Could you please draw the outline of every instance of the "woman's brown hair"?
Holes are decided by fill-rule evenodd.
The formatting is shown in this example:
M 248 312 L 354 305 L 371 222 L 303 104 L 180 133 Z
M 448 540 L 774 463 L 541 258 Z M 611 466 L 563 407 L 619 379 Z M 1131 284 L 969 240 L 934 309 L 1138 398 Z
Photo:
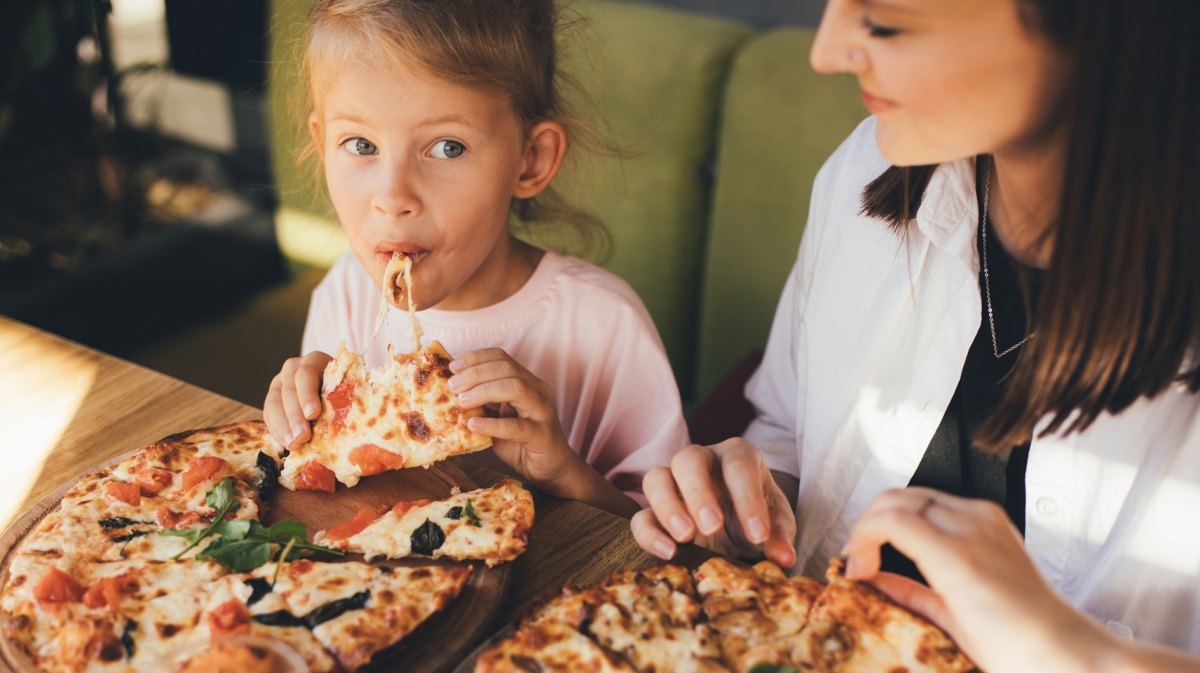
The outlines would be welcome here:
M 1180 380 L 1194 392 L 1200 389 L 1200 77 L 1200 2 L 1181 0 L 1134 3 L 1117 0 L 1017 0 L 1026 27 L 1049 37 L 1069 54 L 1071 69 L 1063 113 L 1069 137 L 1059 216 L 1049 233 L 1055 246 L 1034 316 L 1037 337 L 1023 347 L 1001 403 L 976 434 L 975 445 L 998 452 L 1028 440 L 1043 415 L 1052 417 L 1042 433 L 1083 431 L 1103 413 L 1119 413 L 1142 397 L 1153 397 Z M 863 190 L 863 213 L 883 219 L 900 233 L 909 225 L 936 166 L 891 167 Z
M 309 110 L 321 110 L 319 79 L 334 76 L 328 66 L 354 61 L 384 68 L 398 63 L 415 64 L 434 76 L 457 85 L 484 90 L 508 100 L 524 132 L 543 121 L 554 120 L 565 125 L 571 143 L 603 152 L 612 150 L 589 125 L 573 117 L 562 99 L 561 90 L 575 83 L 557 68 L 556 33 L 568 24 L 561 19 L 555 0 L 317 0 L 312 8 L 304 48 L 303 73 L 309 85 Z M 510 208 L 510 229 L 564 251 L 603 257 L 609 243 L 609 234 L 600 219 L 566 201 L 550 186 L 532 199 L 514 199 Z

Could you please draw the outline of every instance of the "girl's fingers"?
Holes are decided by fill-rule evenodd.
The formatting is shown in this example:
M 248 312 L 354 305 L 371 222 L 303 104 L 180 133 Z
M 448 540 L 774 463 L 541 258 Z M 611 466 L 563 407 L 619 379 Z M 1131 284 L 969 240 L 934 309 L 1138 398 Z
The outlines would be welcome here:
M 530 388 L 524 380 L 513 378 L 506 378 L 478 384 L 473 388 L 457 396 L 460 405 L 468 409 L 482 407 L 488 404 L 507 403 L 515 409 L 519 416 L 545 423 L 549 423 L 557 418 L 552 402 Z
M 549 430 L 545 424 L 526 418 L 493 418 L 484 416 L 470 417 L 467 421 L 468 428 L 474 432 L 498 439 L 507 440 L 528 445 L 544 445 L 549 438 Z
M 870 583 L 886 595 L 901 605 L 925 617 L 946 630 L 950 622 L 950 616 L 945 604 L 939 595 L 927 586 L 909 578 L 891 573 L 883 572 L 870 579 Z
M 465 354 L 457 358 L 449 363 L 449 367 L 452 372 L 456 374 L 464 370 L 478 365 L 485 362 L 506 359 L 511 360 L 511 358 L 504 349 L 494 348 L 475 350 Z
M 670 537 L 664 532 L 653 511 L 649 509 L 644 509 L 634 515 L 631 521 L 631 531 L 637 543 L 646 551 L 665 560 L 669 560 L 675 555 L 676 546 Z
M 281 375 L 277 375 L 272 381 L 263 404 L 263 410 L 264 422 L 269 432 L 280 444 L 287 446 L 291 439 L 286 413 L 283 408 L 282 393 L 282 380 Z
M 299 358 L 293 358 L 286 362 L 284 368 L 281 372 L 282 382 L 281 391 L 282 405 L 286 419 L 286 432 L 289 438 L 285 445 L 290 448 L 307 440 L 309 432 L 309 424 L 303 413 L 297 393 L 295 382 L 295 376 L 299 366 Z
M 477 364 L 461 371 L 447 380 L 451 391 L 461 396 L 487 383 L 501 380 L 512 379 L 521 381 L 528 389 L 545 398 L 552 399 L 553 393 L 549 385 L 539 379 L 515 362 L 507 358 Z
M 683 496 L 690 516 L 702 534 L 711 536 L 720 531 L 725 523 L 722 508 L 713 475 L 717 460 L 709 448 L 696 445 L 691 445 L 675 454 L 671 462 L 671 472 L 679 491 Z
M 660 466 L 647 472 L 643 479 L 643 490 L 648 500 L 655 519 L 665 524 L 665 528 L 677 542 L 689 542 L 695 538 L 696 526 L 689 514 L 669 469 Z
M 766 542 L 771 535 L 772 521 L 763 488 L 763 474 L 769 475 L 762 461 L 761 454 L 749 444 L 741 440 L 729 440 L 717 446 L 722 475 L 740 524 L 747 540 L 753 544 L 760 545 Z
M 320 352 L 314 352 L 306 355 L 296 373 L 295 382 L 297 394 L 297 400 L 305 420 L 314 420 L 320 415 L 321 409 L 320 390 L 325 367 L 331 359 L 328 355 Z

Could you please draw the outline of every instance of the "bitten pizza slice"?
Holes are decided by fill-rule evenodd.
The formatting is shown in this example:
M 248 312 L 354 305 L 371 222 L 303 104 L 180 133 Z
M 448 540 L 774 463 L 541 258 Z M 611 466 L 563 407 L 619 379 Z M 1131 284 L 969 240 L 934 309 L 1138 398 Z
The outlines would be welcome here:
M 471 574 L 471 567 L 404 567 L 390 568 L 359 563 L 322 563 L 301 560 L 283 564 L 271 593 L 277 593 L 287 607 L 284 611 L 252 616 L 252 621 L 278 626 L 305 625 L 344 670 L 353 671 L 367 664 L 375 654 L 395 644 L 411 633 L 422 623 L 449 604 L 461 591 Z M 274 564 L 267 564 L 249 575 L 269 581 L 276 577 Z
M 813 603 L 803 635 L 807 652 L 798 652 L 809 667 L 823 673 L 887 673 L 898 670 L 914 673 L 965 673 L 978 670 L 948 636 L 935 625 L 896 604 L 869 585 L 845 579 L 842 574 L 842 562 L 834 558 L 827 573 L 828 584 Z
M 364 555 L 368 561 L 376 557 L 399 558 L 414 556 L 484 561 L 490 566 L 513 560 L 523 552 L 527 543 L 527 532 L 533 524 L 534 510 L 532 495 L 515 480 L 506 480 L 494 486 L 457 494 L 443 500 L 402 502 L 382 512 L 365 508 L 350 520 L 314 536 L 314 543 Z
M 759 664 L 787 665 L 794 663 L 796 655 L 792 652 L 800 647 L 798 639 L 807 621 L 811 606 L 824 587 L 818 580 L 805 577 L 788 578 L 776 564 L 761 562 L 750 568 L 738 567 L 723 558 L 717 557 L 704 562 L 694 573 L 704 610 L 716 634 L 725 662 L 736 671 L 748 670 Z
M 353 487 L 361 477 L 406 467 L 427 466 L 455 455 L 482 450 L 491 446 L 491 438 L 473 432 L 466 428 L 466 419 L 483 413 L 478 409 L 467 410 L 458 405 L 448 385 L 450 356 L 437 341 L 421 351 L 393 356 L 385 366 L 368 372 L 361 356 L 340 348 L 336 357 L 327 365 L 323 375 L 322 412 L 313 425 L 311 440 L 287 454 L 280 482 L 287 488 L 333 492 L 337 481 Z

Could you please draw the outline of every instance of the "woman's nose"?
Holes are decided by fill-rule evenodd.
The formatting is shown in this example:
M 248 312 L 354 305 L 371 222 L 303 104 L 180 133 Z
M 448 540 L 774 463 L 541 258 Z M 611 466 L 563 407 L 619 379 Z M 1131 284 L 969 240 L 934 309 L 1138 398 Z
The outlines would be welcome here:
M 854 6 L 854 0 L 830 0 L 827 4 L 810 53 L 810 64 L 817 73 L 828 74 L 843 72 L 858 74 L 867 68 L 867 57 L 862 45 L 862 30 L 858 23 L 859 10 Z

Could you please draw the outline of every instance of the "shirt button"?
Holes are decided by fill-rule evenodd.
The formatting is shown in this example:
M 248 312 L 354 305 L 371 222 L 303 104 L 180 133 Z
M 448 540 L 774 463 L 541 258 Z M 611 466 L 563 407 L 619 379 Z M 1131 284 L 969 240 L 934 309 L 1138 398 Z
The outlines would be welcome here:
M 1046 497 L 1042 497 L 1037 500 L 1036 507 L 1038 512 L 1043 516 L 1048 518 L 1052 518 L 1056 516 L 1059 510 L 1058 502 L 1054 498 Z

